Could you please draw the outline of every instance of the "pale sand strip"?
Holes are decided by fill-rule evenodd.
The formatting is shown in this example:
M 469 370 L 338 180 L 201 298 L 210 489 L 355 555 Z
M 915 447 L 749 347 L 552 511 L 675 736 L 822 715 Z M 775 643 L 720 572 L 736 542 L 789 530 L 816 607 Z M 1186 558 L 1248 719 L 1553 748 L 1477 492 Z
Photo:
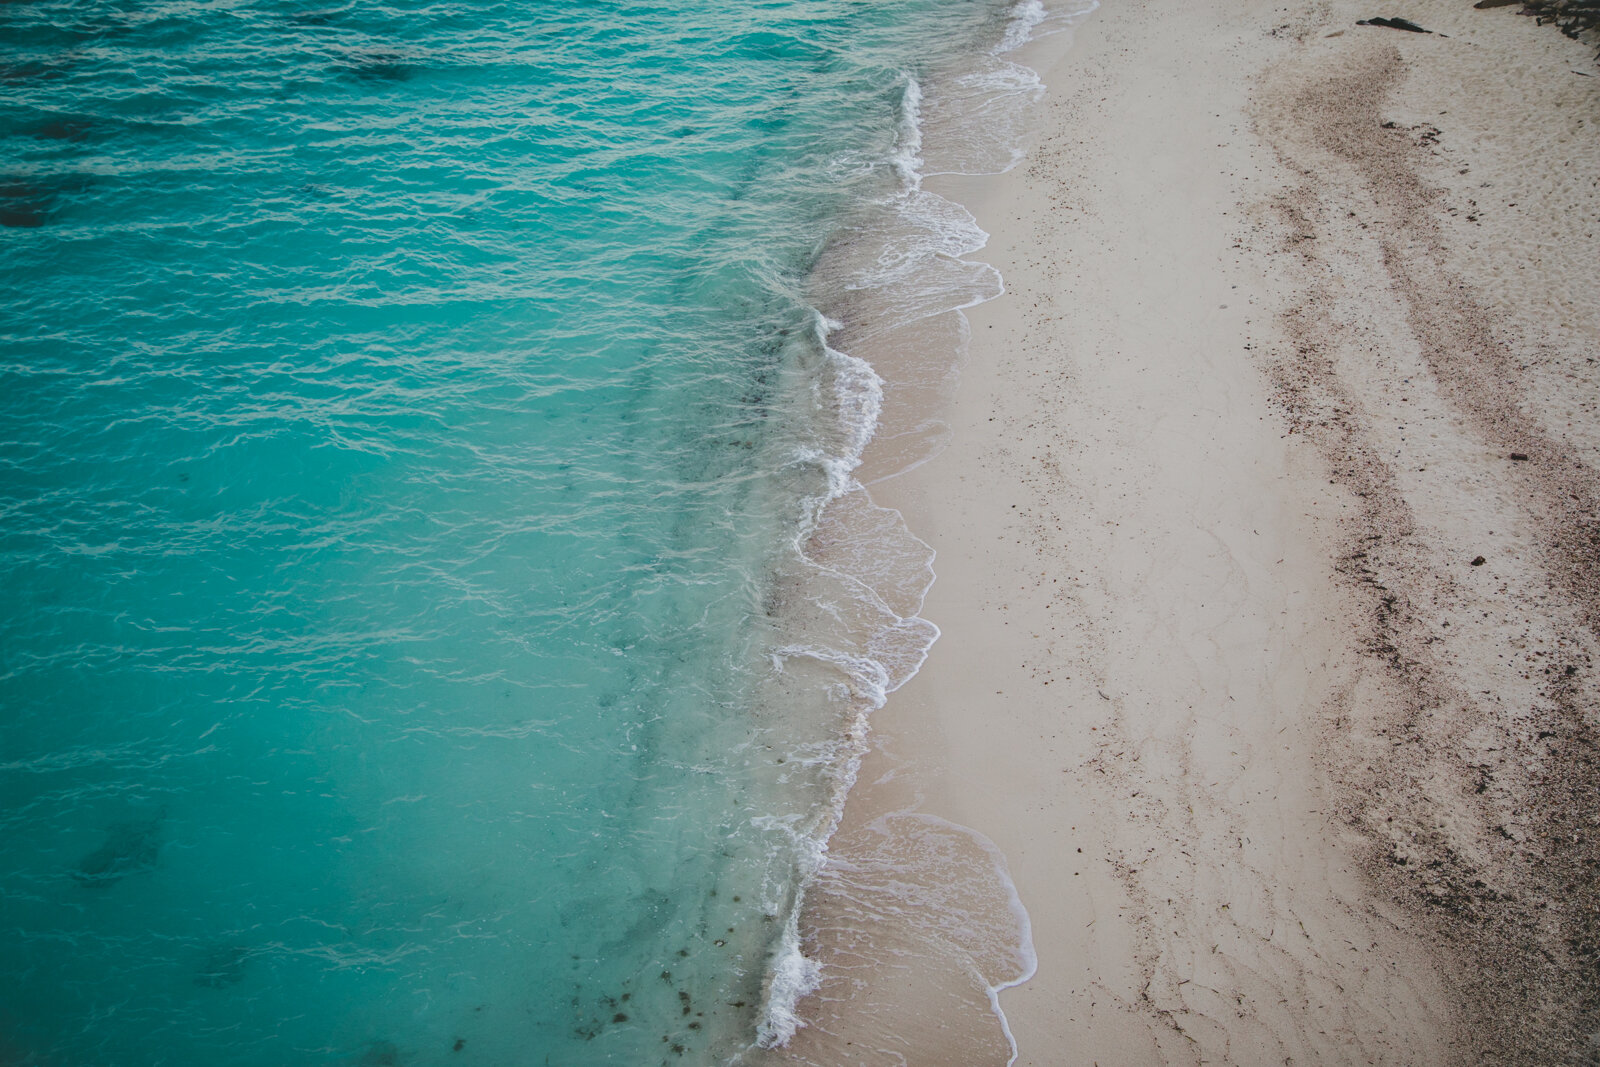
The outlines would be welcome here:
M 1068 50 L 1049 38 L 1022 55 L 1049 84 L 1030 161 L 1002 178 L 932 183 L 976 212 L 1009 293 L 972 313 L 973 341 L 942 456 L 871 491 L 939 551 L 925 614 L 944 630 L 928 664 L 874 719 L 877 739 L 832 850 L 844 870 L 868 854 L 876 815 L 914 809 L 982 830 L 1003 852 L 1033 924 L 1038 974 L 1000 997 L 1026 1064 L 1567 1062 L 1600 1030 L 1595 644 L 1600 440 L 1600 82 L 1588 50 L 1508 10 L 1474 11 L 1465 0 L 1405 0 L 1395 12 L 1346 2 L 1108 0 Z M 874 967 L 836 958 L 813 945 L 873 1009 L 853 1025 L 848 1003 L 811 1004 L 810 1062 L 989 1063 L 994 1039 L 955 1040 L 929 969 L 876 965 L 888 996 L 869 997 Z M 1377 14 L 1405 16 L 1450 37 L 1353 26 Z M 818 893 L 812 928 L 848 925 Z M 897 941 L 881 911 L 865 940 Z

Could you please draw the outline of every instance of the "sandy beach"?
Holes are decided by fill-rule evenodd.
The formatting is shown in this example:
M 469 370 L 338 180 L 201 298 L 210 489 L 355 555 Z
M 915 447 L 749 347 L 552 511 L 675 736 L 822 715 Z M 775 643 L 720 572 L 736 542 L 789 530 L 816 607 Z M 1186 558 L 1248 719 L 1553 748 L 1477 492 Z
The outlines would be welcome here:
M 1342 0 L 1200 4 L 1187 0 L 1110 0 L 1072 32 L 1041 38 L 1018 55 L 1044 78 L 1026 162 L 1001 177 L 928 180 L 977 216 L 1007 294 L 970 311 L 971 341 L 937 458 L 868 489 L 938 552 L 923 615 L 943 630 L 929 661 L 874 717 L 873 742 L 806 919 L 826 980 L 786 1058 L 807 1063 L 1006 1064 L 1012 1044 L 988 1007 L 995 988 L 1022 1065 L 1553 1063 L 1600 1061 L 1600 472 L 1600 73 L 1592 49 L 1508 7 L 1478 11 L 1466 0 L 1405 0 L 1394 11 Z M 872 896 L 892 868 L 899 894 L 970 918 L 959 932 Z M 991 949 L 1013 912 L 1005 869 L 1030 920 L 1033 958 Z M 1409 18 L 1431 34 L 1356 23 L 1378 15 Z

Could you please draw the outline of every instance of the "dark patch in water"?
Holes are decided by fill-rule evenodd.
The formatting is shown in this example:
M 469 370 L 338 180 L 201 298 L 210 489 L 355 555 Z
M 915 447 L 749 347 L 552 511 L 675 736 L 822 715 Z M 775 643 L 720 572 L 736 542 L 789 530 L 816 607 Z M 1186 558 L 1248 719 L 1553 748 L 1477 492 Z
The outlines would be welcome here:
M 29 128 L 25 132 L 32 137 L 45 140 L 75 142 L 86 140 L 95 130 L 95 121 L 86 118 L 70 116 L 58 116 L 39 123 Z
M 161 830 L 164 814 L 150 819 L 115 824 L 108 828 L 106 840 L 97 848 L 85 855 L 71 872 L 73 878 L 86 888 L 106 888 L 127 876 L 147 872 L 156 866 L 161 845 Z
M 0 182 L 0 226 L 12 228 L 36 228 L 44 224 L 52 198 L 49 191 L 37 185 L 23 182 Z
M 35 177 L 0 177 L 0 226 L 15 228 L 36 228 L 46 224 L 60 196 L 83 191 L 88 182 L 83 176 L 67 174 Z
M 245 966 L 251 956 L 251 949 L 236 945 L 221 945 L 213 948 L 204 959 L 194 978 L 194 985 L 215 989 L 223 989 L 237 984 L 244 978 Z
M 404 57 L 394 53 L 380 52 L 351 54 L 340 68 L 364 81 L 385 82 L 402 82 L 410 79 L 416 71 L 415 67 L 405 61 Z
M 335 10 L 322 10 L 297 13 L 289 16 L 288 21 L 295 25 L 313 27 L 318 27 L 330 25 L 337 21 L 342 12 Z
M 371 1043 L 358 1061 L 359 1067 L 399 1067 L 401 1061 L 399 1049 L 394 1043 L 384 1040 L 379 1040 Z
M 61 73 L 63 64 L 35 60 L 25 60 L 17 62 L 0 63 L 0 82 L 16 83 L 47 79 Z

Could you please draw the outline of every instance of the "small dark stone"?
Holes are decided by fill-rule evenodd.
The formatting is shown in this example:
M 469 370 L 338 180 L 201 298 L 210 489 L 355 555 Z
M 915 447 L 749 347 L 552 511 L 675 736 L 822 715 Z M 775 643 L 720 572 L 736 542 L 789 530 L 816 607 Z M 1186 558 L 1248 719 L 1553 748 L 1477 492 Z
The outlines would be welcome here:
M 1524 462 L 1528 461 L 1529 457 L 1527 454 L 1514 452 L 1508 457 L 1513 461 Z
M 619 1012 L 613 1015 L 612 1023 L 624 1023 L 628 1021 L 628 1014 Z
M 1471 566 L 1476 567 L 1484 565 L 1487 562 L 1484 556 L 1480 555 L 1471 560 Z

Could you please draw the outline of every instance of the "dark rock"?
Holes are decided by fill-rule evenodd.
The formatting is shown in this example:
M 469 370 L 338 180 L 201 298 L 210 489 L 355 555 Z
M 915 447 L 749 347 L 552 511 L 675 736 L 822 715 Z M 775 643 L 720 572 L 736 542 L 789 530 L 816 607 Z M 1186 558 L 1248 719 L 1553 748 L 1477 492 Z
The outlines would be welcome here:
M 1485 556 L 1479 555 L 1472 560 L 1470 566 L 1477 567 L 1484 565 L 1486 562 Z
M 1523 462 L 1528 461 L 1529 457 L 1527 454 L 1514 452 L 1510 454 L 1509 458 L 1513 461 Z
M 1418 33 L 1433 33 L 1408 20 L 1401 18 L 1381 18 L 1358 20 L 1357 25 L 1378 26 Z

